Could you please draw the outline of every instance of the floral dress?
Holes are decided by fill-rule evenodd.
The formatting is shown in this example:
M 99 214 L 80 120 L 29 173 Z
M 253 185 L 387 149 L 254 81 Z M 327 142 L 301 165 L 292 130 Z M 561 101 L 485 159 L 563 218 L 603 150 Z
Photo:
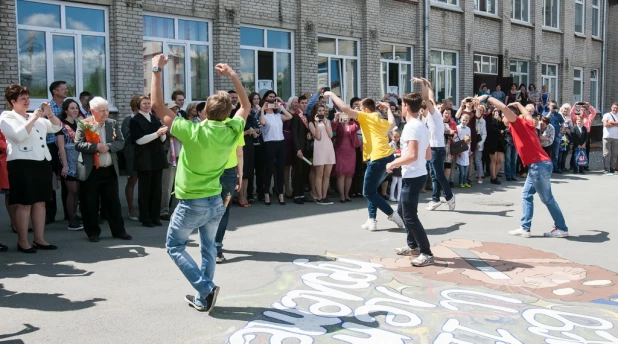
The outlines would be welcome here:
M 78 157 L 79 153 L 75 150 L 75 134 L 77 130 L 77 122 L 71 123 L 65 120 L 62 123 L 62 130 L 57 133 L 57 136 L 64 135 L 64 149 L 65 149 L 68 166 L 67 178 L 68 177 L 76 178 L 76 169 Z

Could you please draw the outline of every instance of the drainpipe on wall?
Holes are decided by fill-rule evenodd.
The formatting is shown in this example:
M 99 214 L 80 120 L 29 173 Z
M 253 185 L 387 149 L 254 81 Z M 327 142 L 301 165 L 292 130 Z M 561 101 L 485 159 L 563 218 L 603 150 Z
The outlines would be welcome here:
M 430 49 L 429 42 L 429 38 L 430 16 L 430 0 L 425 0 L 424 13 L 424 68 L 425 78 L 429 78 L 429 70 L 430 66 L 429 59 L 430 54 L 429 49 Z
M 608 0 L 604 0 L 604 9 L 603 18 L 604 16 L 603 25 L 603 31 L 602 54 L 602 60 L 601 73 L 602 83 L 601 104 L 600 109 L 601 113 L 605 113 L 605 103 L 606 81 L 606 53 L 607 31 L 607 27 L 608 13 L 607 15 L 608 7 Z

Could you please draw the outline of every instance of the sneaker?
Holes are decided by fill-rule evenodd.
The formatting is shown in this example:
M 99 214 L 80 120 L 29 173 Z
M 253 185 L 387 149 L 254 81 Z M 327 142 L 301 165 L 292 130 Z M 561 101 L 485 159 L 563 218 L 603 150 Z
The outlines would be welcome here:
M 561 238 L 568 237 L 568 233 L 567 231 L 563 231 L 556 228 L 555 227 L 552 231 L 544 233 L 544 236 L 547 237 Z
M 520 236 L 526 238 L 530 238 L 531 236 L 530 232 L 525 230 L 521 227 L 517 229 L 512 231 L 509 231 L 509 234 L 513 236 Z
M 456 198 L 454 193 L 452 197 L 450 200 L 447 200 L 448 205 L 449 209 L 449 211 L 454 211 L 456 206 Z
M 478 184 L 483 184 L 483 180 L 482 179 L 478 179 Z
M 408 256 L 416 256 L 420 254 L 420 250 L 418 247 L 414 248 L 411 248 L 407 246 L 406 247 L 398 248 L 395 249 L 397 255 Z
M 185 300 L 189 305 L 190 306 L 201 312 L 207 311 L 208 308 L 206 304 L 202 301 L 195 298 L 195 296 L 191 295 L 185 295 Z
M 490 182 L 491 184 L 500 185 L 501 185 L 501 183 L 499 179 L 497 178 L 493 179 L 491 179 Z
M 368 219 L 366 223 L 362 225 L 361 224 L 361 228 L 366 230 L 373 231 L 377 230 L 377 221 L 375 220 Z
M 412 261 L 412 265 L 416 267 L 421 267 L 431 265 L 434 263 L 434 257 L 421 253 L 418 257 L 413 260 Z
M 426 210 L 431 211 L 432 211 L 438 208 L 442 203 L 441 201 L 436 202 L 432 201 L 427 205 Z
M 398 201 L 394 198 L 389 198 L 389 201 L 392 202 L 396 202 Z
M 465 184 L 465 188 L 471 188 L 471 185 L 467 183 Z
M 217 297 L 220 289 L 218 286 L 215 286 L 212 291 L 206 298 L 206 302 L 208 306 L 207 312 L 210 313 L 214 307 L 216 302 Z
M 222 252 L 218 252 L 217 254 L 216 263 L 218 264 L 223 263 L 226 259 Z
M 334 203 L 332 202 L 331 202 L 326 199 L 320 199 L 322 200 L 317 200 L 316 203 L 320 205 L 331 205 Z
M 388 218 L 389 220 L 393 222 L 401 229 L 405 228 L 405 225 L 402 219 L 398 213 L 397 212 L 393 212 Z
M 68 226 L 68 230 L 71 231 L 79 231 L 83 229 L 83 225 L 82 225 L 78 223 L 76 224 L 69 224 Z
M 459 187 L 462 188 L 466 188 L 466 184 L 460 184 Z

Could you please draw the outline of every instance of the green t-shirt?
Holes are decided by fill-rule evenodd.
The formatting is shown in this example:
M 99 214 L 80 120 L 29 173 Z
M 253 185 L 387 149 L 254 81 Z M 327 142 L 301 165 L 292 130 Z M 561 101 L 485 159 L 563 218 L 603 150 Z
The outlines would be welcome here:
M 243 137 L 245 122 L 240 116 L 223 122 L 213 121 L 204 121 L 197 123 L 178 117 L 174 120 L 171 130 L 171 134 L 176 137 L 184 144 L 179 156 L 175 184 L 175 194 L 178 199 L 199 199 L 219 195 L 222 189 L 219 180 L 231 155 L 235 150 L 239 137 Z
M 225 170 L 236 167 L 238 164 L 237 148 L 245 146 L 244 133 L 240 136 L 238 141 L 232 152 L 228 161 L 224 168 Z M 230 120 L 227 120 L 223 122 L 226 122 Z

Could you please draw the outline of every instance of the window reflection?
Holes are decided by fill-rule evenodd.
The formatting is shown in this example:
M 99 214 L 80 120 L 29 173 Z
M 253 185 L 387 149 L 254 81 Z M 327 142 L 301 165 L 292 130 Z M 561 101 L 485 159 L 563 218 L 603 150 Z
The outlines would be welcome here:
M 31 98 L 47 98 L 47 75 L 46 71 L 47 67 L 45 36 L 45 32 L 26 30 L 18 30 L 19 54 L 19 68 L 20 84 L 29 88 Z
M 17 5 L 18 24 L 47 27 L 56 28 L 60 28 L 60 6 L 48 4 L 18 0 Z
M 276 31 L 272 30 L 268 30 L 267 33 L 268 47 L 278 49 L 291 49 L 290 34 L 289 32 Z
M 208 42 L 208 26 L 206 22 L 202 22 L 183 20 L 178 20 L 178 39 Z
M 72 7 L 66 6 L 66 24 L 68 29 L 86 31 L 105 32 L 105 18 L 104 11 L 92 9 Z
M 197 45 L 191 45 L 190 61 L 191 71 L 191 94 L 192 100 L 206 100 L 211 92 L 209 87 L 210 81 L 209 72 L 210 74 L 209 61 L 209 52 L 207 46 Z
M 82 64 L 83 86 L 83 90 L 91 93 L 95 95 L 106 97 L 107 93 L 106 74 L 106 55 L 105 38 L 98 36 L 82 36 Z
M 255 28 L 245 27 L 240 27 L 240 37 L 241 45 L 250 46 L 264 47 L 264 30 Z
M 163 46 L 162 42 L 144 41 L 143 44 L 143 54 L 144 76 L 144 94 L 150 94 L 150 90 L 152 78 L 152 58 L 157 55 L 163 53 Z M 165 83 L 165 80 L 162 81 Z
M 174 20 L 170 18 L 165 18 L 150 16 L 144 16 L 143 23 L 143 32 L 144 36 L 150 37 L 154 37 L 167 38 L 173 39 L 175 35 L 174 32 Z
M 240 72 L 242 84 L 249 93 L 255 91 L 255 58 L 254 51 L 251 50 L 241 49 L 240 52 L 241 65 Z
M 283 99 L 288 99 L 292 94 L 292 88 L 291 65 L 291 54 L 287 53 L 277 53 L 277 94 Z
M 76 81 L 75 74 L 76 70 L 75 55 L 75 41 L 73 36 L 66 36 L 54 35 L 52 39 L 53 43 L 53 65 L 54 79 L 65 81 L 68 88 L 68 96 L 75 96 Z
M 177 90 L 186 91 L 185 59 L 185 45 L 168 45 L 168 79 L 170 90 Z

